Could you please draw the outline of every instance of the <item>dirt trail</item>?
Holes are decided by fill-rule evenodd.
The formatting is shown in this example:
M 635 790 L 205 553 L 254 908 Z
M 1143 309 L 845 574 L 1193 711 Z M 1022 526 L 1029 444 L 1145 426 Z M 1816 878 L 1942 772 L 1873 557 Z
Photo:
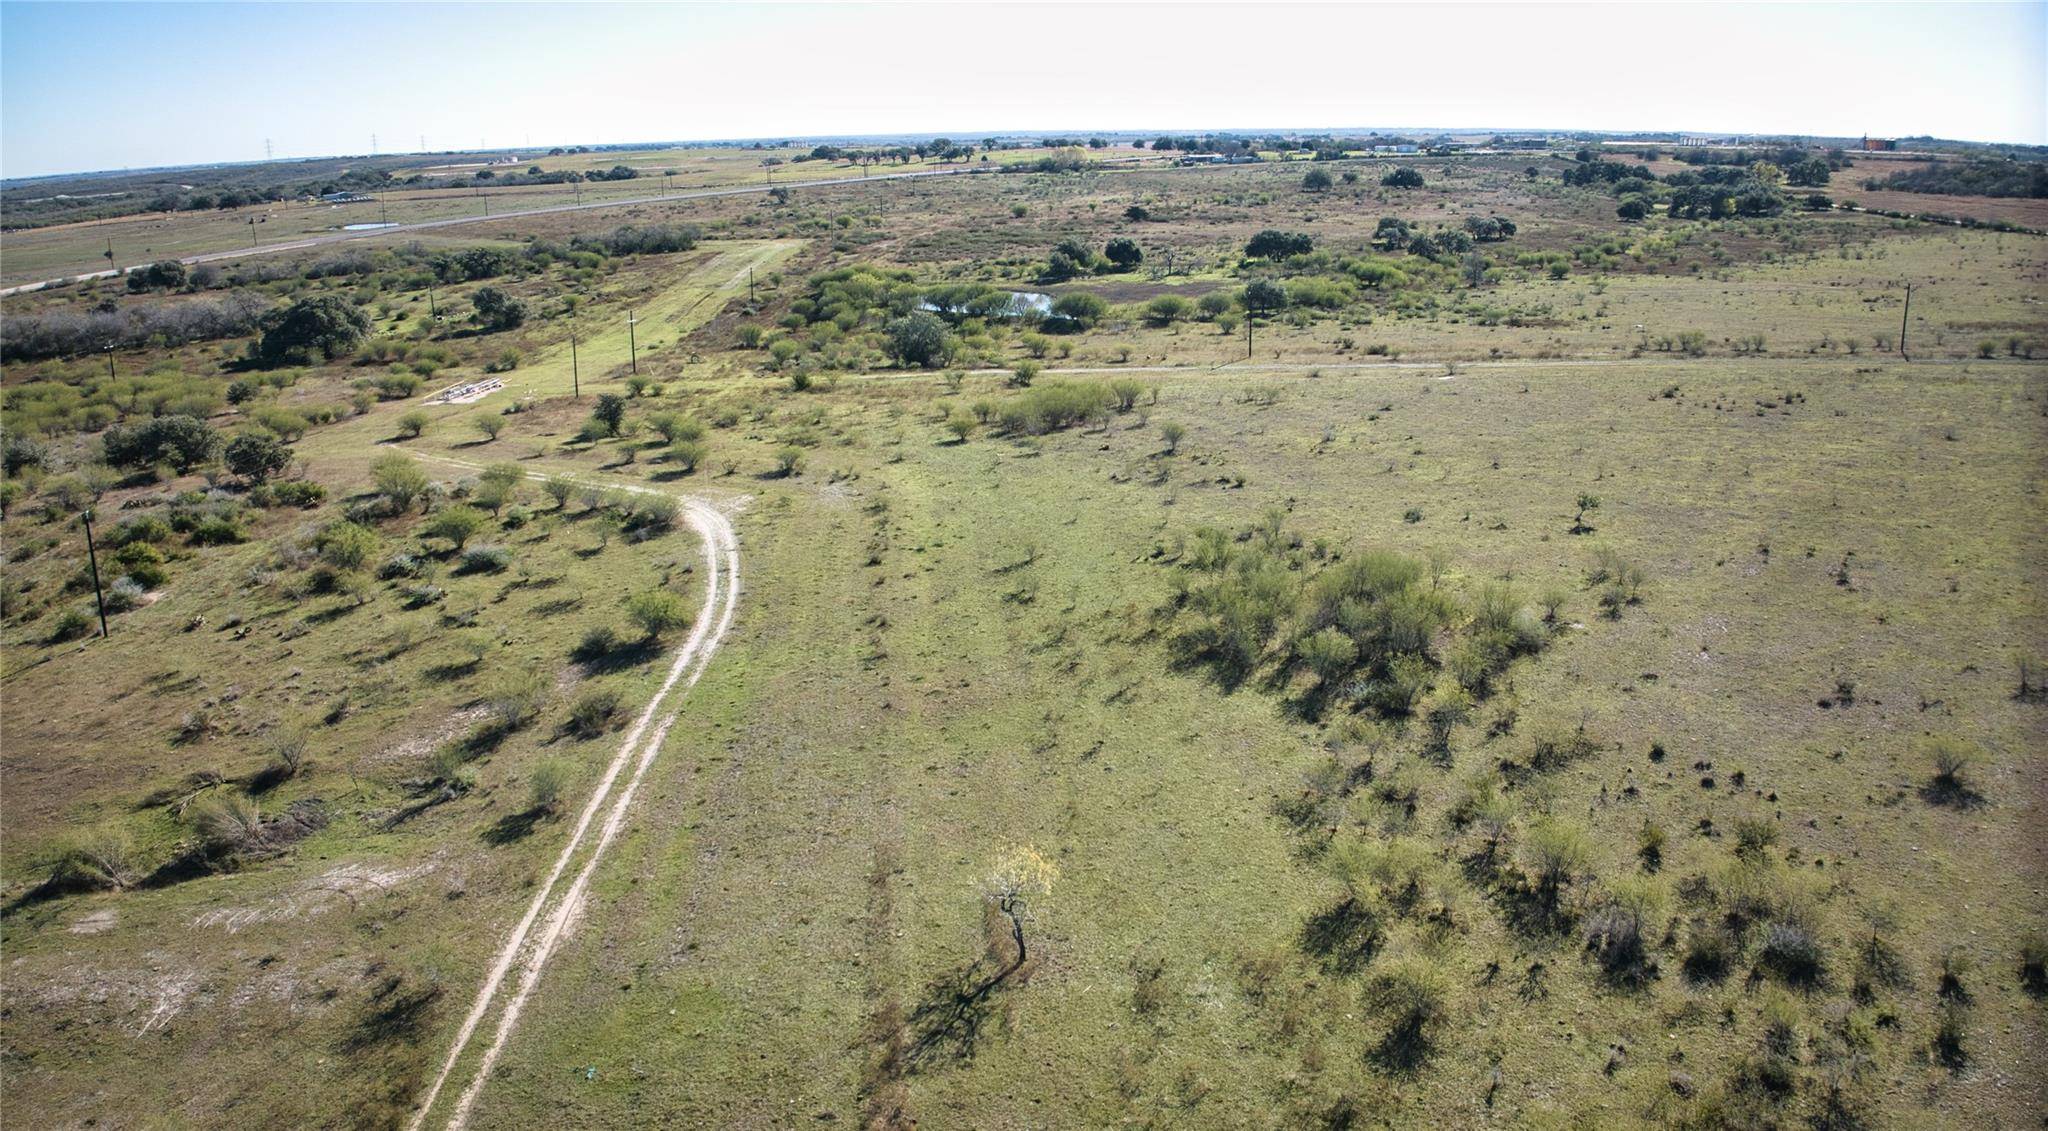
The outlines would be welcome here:
M 517 1025 L 526 1004 L 554 950 L 581 917 L 588 885 L 603 855 L 623 827 L 635 795 L 681 708 L 669 700 L 679 683 L 684 693 L 697 682 L 731 625 L 739 592 L 739 556 L 736 537 L 726 517 L 708 502 L 684 496 L 687 521 L 703 540 L 706 586 L 704 605 L 690 634 L 677 652 L 663 683 L 631 727 L 579 817 L 572 834 L 525 913 L 508 936 L 440 1068 L 408 1125 L 411 1131 L 424 1129 L 444 1088 L 451 1082 L 510 976 L 517 972 L 517 983 L 503 1004 L 495 1026 L 444 1126 L 463 1128 L 483 1087 Z M 642 485 L 592 482 L 588 485 L 620 487 L 642 493 L 665 493 Z M 580 857 L 581 863 L 565 890 L 560 883 Z M 467 468 L 476 466 L 445 457 L 424 457 Z M 601 811 L 605 816 L 592 835 Z

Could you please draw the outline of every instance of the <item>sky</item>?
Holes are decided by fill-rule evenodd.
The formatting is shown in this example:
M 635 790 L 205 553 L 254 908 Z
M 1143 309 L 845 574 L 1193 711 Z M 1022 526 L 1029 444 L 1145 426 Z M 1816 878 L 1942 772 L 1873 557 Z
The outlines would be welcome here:
M 1518 128 L 1939 137 L 2048 144 L 2048 3 L 1500 5 L 1056 4 L 338 4 L 0 3 L 0 177 L 264 158 L 341 155 L 378 152 L 674 140 L 939 132 L 974 139 L 996 132 L 1388 128 Z

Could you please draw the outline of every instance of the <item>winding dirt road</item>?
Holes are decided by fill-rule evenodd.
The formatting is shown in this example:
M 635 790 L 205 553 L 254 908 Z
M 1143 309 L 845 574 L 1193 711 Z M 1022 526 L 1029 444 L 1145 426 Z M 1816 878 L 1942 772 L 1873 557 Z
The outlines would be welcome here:
M 724 513 L 702 500 L 681 495 L 688 524 L 703 541 L 706 588 L 703 607 L 690 633 L 677 652 L 662 684 L 633 724 L 580 815 L 570 837 L 525 913 L 509 934 L 441 1066 L 408 1125 L 411 1131 L 424 1129 L 445 1089 L 459 1077 L 466 1081 L 447 1116 L 446 1128 L 462 1128 L 519 1020 L 525 1006 L 553 953 L 581 917 L 588 886 L 602 857 L 624 825 L 637 790 L 681 710 L 677 698 L 696 684 L 732 623 L 739 593 L 739 555 L 736 537 Z M 496 1025 L 475 1062 L 464 1069 L 464 1062 L 494 1006 L 498 1009 Z M 621 488 L 641 493 L 666 494 L 644 485 L 588 481 L 584 485 Z M 443 457 L 426 457 L 468 469 L 476 465 Z M 506 982 L 516 974 L 516 983 L 506 995 Z M 580 859 L 572 880 L 562 883 Z

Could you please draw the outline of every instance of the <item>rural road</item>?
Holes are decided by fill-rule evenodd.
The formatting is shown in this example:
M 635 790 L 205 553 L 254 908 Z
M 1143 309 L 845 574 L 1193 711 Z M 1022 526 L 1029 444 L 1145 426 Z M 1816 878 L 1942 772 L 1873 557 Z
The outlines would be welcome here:
M 520 921 L 510 931 L 445 1059 L 408 1125 L 410 1131 L 424 1129 L 443 1090 L 452 1080 L 511 976 L 517 975 L 492 1032 L 445 1122 L 447 1129 L 463 1128 L 552 954 L 581 917 L 589 884 L 601 859 L 625 823 L 637 790 L 679 713 L 680 705 L 669 706 L 672 691 L 686 693 L 699 680 L 732 623 L 739 593 L 739 555 L 736 537 L 724 513 L 702 500 L 682 495 L 688 523 L 703 541 L 706 588 L 703 607 L 659 688 L 630 728 L 581 814 L 568 840 Z M 583 484 L 654 494 L 667 494 L 642 485 L 577 480 Z M 564 890 L 560 882 L 580 857 L 582 864 Z M 462 460 L 428 456 L 458 467 L 475 468 Z M 605 816 L 593 833 L 600 811 Z
M 903 179 L 968 175 L 996 175 L 999 171 L 991 167 L 924 170 L 863 176 L 710 189 L 510 211 L 489 215 L 453 217 L 355 232 L 339 232 L 272 244 L 185 256 L 177 261 L 188 266 L 312 248 L 330 244 L 534 216 L 763 193 L 778 189 L 798 189 L 867 184 Z M 0 297 L 33 291 L 50 286 L 110 277 L 149 266 L 139 263 L 128 268 L 103 270 L 30 282 L 0 288 Z M 1122 163 L 1148 158 L 1117 158 L 1112 161 Z

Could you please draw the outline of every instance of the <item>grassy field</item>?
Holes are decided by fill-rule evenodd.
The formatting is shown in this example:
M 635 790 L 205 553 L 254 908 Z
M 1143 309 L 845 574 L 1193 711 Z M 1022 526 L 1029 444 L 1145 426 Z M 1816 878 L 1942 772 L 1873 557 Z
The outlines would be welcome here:
M 1222 698 L 1196 677 L 1168 675 L 1142 636 L 1163 584 L 1142 562 L 1154 542 L 1203 520 L 1245 526 L 1270 502 L 1298 499 L 1289 524 L 1343 544 L 1450 548 L 1468 585 L 1492 577 L 1576 586 L 1586 558 L 1549 483 L 1616 479 L 1604 540 L 1640 557 L 1657 580 L 1644 612 L 1605 624 L 1579 595 L 1566 608 L 1589 621 L 1513 688 L 1530 715 L 1591 728 L 1604 749 L 1556 785 L 1548 806 L 1586 817 L 1609 848 L 1594 870 L 1628 873 L 1633 832 L 1648 817 L 1675 832 L 1667 871 L 1706 870 L 1729 855 L 1719 838 L 1691 835 L 1699 818 L 1765 812 L 1785 826 L 1785 851 L 1823 876 L 1845 937 L 1893 891 L 1969 889 L 1968 906 L 1901 910 L 1900 935 L 1928 940 L 1915 965 L 1932 967 L 1943 940 L 1982 939 L 1987 967 L 2043 909 L 2029 882 L 2040 849 L 2019 832 L 2039 806 L 2022 770 L 2040 724 L 2012 700 L 1997 657 L 2042 629 L 1999 579 L 2027 570 L 2025 497 L 1984 498 L 1967 542 L 1896 522 L 2007 466 L 2039 466 L 2032 418 L 1925 467 L 1920 427 L 1889 422 L 1961 413 L 1983 422 L 2041 391 L 2039 381 L 1945 381 L 1928 390 L 1893 375 L 1802 377 L 1811 399 L 1789 414 L 1702 416 L 1714 398 L 1748 400 L 1783 382 L 1728 373 L 1660 402 L 1658 379 L 1568 371 L 1531 379 L 1493 374 L 1448 385 L 1347 378 L 1292 384 L 1278 405 L 1250 409 L 1211 383 L 1169 383 L 1159 411 L 1194 421 L 1186 459 L 1162 461 L 1146 427 L 1072 437 L 1029 456 L 905 437 L 836 505 L 753 507 L 761 552 L 741 654 L 710 686 L 714 724 L 680 747 L 664 805 L 686 817 L 637 841 L 612 893 L 616 930 L 583 938 L 488 1111 L 504 1119 L 563 1103 L 592 1126 L 651 1105 L 693 1121 L 773 1123 L 818 1109 L 848 1117 L 872 1051 L 834 1036 L 901 1011 L 983 946 L 973 881 L 1004 845 L 1033 842 L 1063 865 L 1043 926 L 1044 970 L 1002 1007 L 1002 1032 L 970 1062 L 922 1065 L 907 1084 L 913 1111 L 931 1122 L 996 1126 L 1175 1120 L 1298 1123 L 1352 1095 L 1391 1118 L 1479 1119 L 1489 1063 L 1503 1070 L 1502 1118 L 1628 1121 L 1655 1111 L 1674 1057 L 1704 1075 L 1755 1041 L 1756 992 L 1663 985 L 1633 996 L 1604 994 L 1565 941 L 1516 938 L 1477 907 L 1456 955 L 1460 1053 L 1413 1081 L 1361 1079 L 1355 1058 L 1373 1039 L 1337 985 L 1306 976 L 1307 1018 L 1254 983 L 1270 961 L 1288 970 L 1299 924 L 1329 896 L 1269 812 L 1334 741 L 1248 694 Z M 2005 752 L 1990 773 L 2021 811 L 2003 831 L 1917 803 L 1913 738 L 1930 725 L 1916 697 Z M 1881 1059 L 1885 1093 L 1903 1098 L 1942 1080 L 1937 1106 L 1989 1116 L 2003 1105 L 1997 1085 L 1949 1085 L 1899 1041 Z M 1984 1031 L 2014 1033 L 2004 1079 L 2024 1079 L 2040 1016 L 2008 983 Z M 1440 813 L 1458 782 L 1512 746 L 1471 735 L 1452 769 L 1421 774 L 1424 814 Z M 1842 410 L 1864 421 L 1857 446 L 1916 466 L 1911 486 L 1887 470 L 1846 471 L 1831 432 Z M 1956 593 L 1896 565 L 1934 549 L 1978 564 Z M 1856 594 L 1843 594 L 1807 541 L 1872 563 Z M 1748 773 L 1748 790 L 1703 791 L 1686 767 L 1699 758 Z M 1874 703 L 1856 712 L 1815 709 L 1844 671 Z M 1555 967 L 1547 999 L 1524 1001 L 1514 977 L 1538 960 Z M 1807 486 L 1824 477 L 1840 496 L 1889 495 L 1887 506 L 1845 509 Z M 1358 422 L 1390 401 L 1394 435 L 1376 442 Z M 563 1086 L 551 1065 L 595 1063 L 603 1079 Z M 869 527 L 886 523 L 890 551 L 863 568 Z M 1510 445 L 1530 462 L 1495 472 L 1481 453 Z M 1923 1032 L 1933 1012 L 1924 995 L 1897 1003 Z M 1159 1005 L 1134 1006 L 1138 982 L 1157 971 Z M 1601 1078 L 1614 1043 L 1630 1049 L 1629 1071 Z M 1323 448 L 1314 436 L 1333 419 L 1352 433 Z M 1215 490 L 1218 472 L 1250 481 L 1244 492 Z M 1488 962 L 1511 972 L 1484 986 Z
M 400 257 L 358 274 L 274 279 L 267 297 L 353 296 L 386 352 L 338 357 L 210 417 L 231 433 L 278 406 L 310 414 L 439 349 L 417 393 L 360 401 L 292 444 L 323 501 L 254 507 L 244 487 L 174 503 L 201 475 L 103 485 L 99 524 L 234 504 L 244 543 L 165 538 L 167 578 L 103 640 L 51 641 L 63 611 L 89 601 L 74 503 L 100 437 L 49 434 L 50 467 L 9 505 L 0 864 L 6 875 L 6 1106 L 34 1126 L 402 1125 L 620 737 L 571 713 L 607 691 L 628 718 L 651 696 L 680 633 L 640 643 L 625 598 L 655 590 L 697 609 L 699 547 L 681 525 L 638 539 L 624 485 L 708 500 L 733 517 L 744 565 L 738 624 L 694 689 L 471 1115 L 473 1126 L 1363 1126 L 2022 1126 L 2048 1114 L 2048 1016 L 2023 954 L 2047 920 L 2038 660 L 2048 649 L 2039 485 L 2048 466 L 2043 241 L 1839 213 L 1620 225 L 1610 197 L 1523 175 L 1524 160 L 1426 165 L 1427 188 L 1393 193 L 1368 161 L 1356 183 L 1305 194 L 1298 165 L 941 179 L 482 225 L 463 238 L 513 250 L 627 224 L 694 223 L 705 238 L 687 251 L 534 261 L 425 295 Z M 1192 645 L 1212 578 L 1295 593 L 1377 552 L 1413 559 L 1411 598 L 1451 610 L 1421 645 L 1433 687 L 1403 716 L 1291 662 L 1309 606 L 1292 604 L 1242 680 Z M 1447 264 L 1397 260 L 1416 281 L 1262 318 L 1246 361 L 1241 308 L 1153 324 L 1153 298 L 1235 294 L 1252 278 L 1336 278 L 1389 214 L 1443 227 L 1498 214 L 1519 224 L 1476 287 Z M 909 309 L 878 274 L 822 283 L 842 267 L 1107 299 L 1101 318 L 1069 334 L 959 321 L 946 367 L 892 363 L 885 328 Z M 511 551 L 502 571 L 470 569 L 434 523 L 478 494 L 493 463 L 529 476 L 472 540 Z M 323 575 L 322 531 L 351 516 L 424 576 Z M 176 868 L 218 796 L 248 796 L 268 819 L 252 842 Z M 229 341 L 122 352 L 124 377 L 167 363 L 192 384 L 245 374 Z M 1139 269 L 1043 282 L 1046 252 L 1063 239 L 1139 241 Z M 1452 657 L 1496 604 L 1524 642 L 1462 694 Z M 10 414 L 51 383 L 104 395 L 94 358 L 9 363 Z M 395 515 L 377 501 L 372 460 L 404 451 L 448 493 Z M 1330 261 L 1246 262 L 1243 243 L 1262 228 L 1309 231 Z M 120 833 L 133 874 L 116 886 L 51 870 Z M 1074 426 L 1005 425 L 1006 413 L 1116 383 Z M 512 352 L 504 389 L 468 406 L 417 403 Z M 494 333 L 464 323 L 485 284 L 527 301 L 526 323 Z M 7 317 L 90 309 L 113 285 L 7 299 Z M 265 775 L 287 735 L 306 735 L 302 772 Z M 617 436 L 587 432 L 602 394 L 622 398 Z M 492 721 L 524 680 L 526 714 Z M 1895 346 L 1910 280 L 1909 360 Z M 1975 759 L 1943 779 L 1941 751 Z

